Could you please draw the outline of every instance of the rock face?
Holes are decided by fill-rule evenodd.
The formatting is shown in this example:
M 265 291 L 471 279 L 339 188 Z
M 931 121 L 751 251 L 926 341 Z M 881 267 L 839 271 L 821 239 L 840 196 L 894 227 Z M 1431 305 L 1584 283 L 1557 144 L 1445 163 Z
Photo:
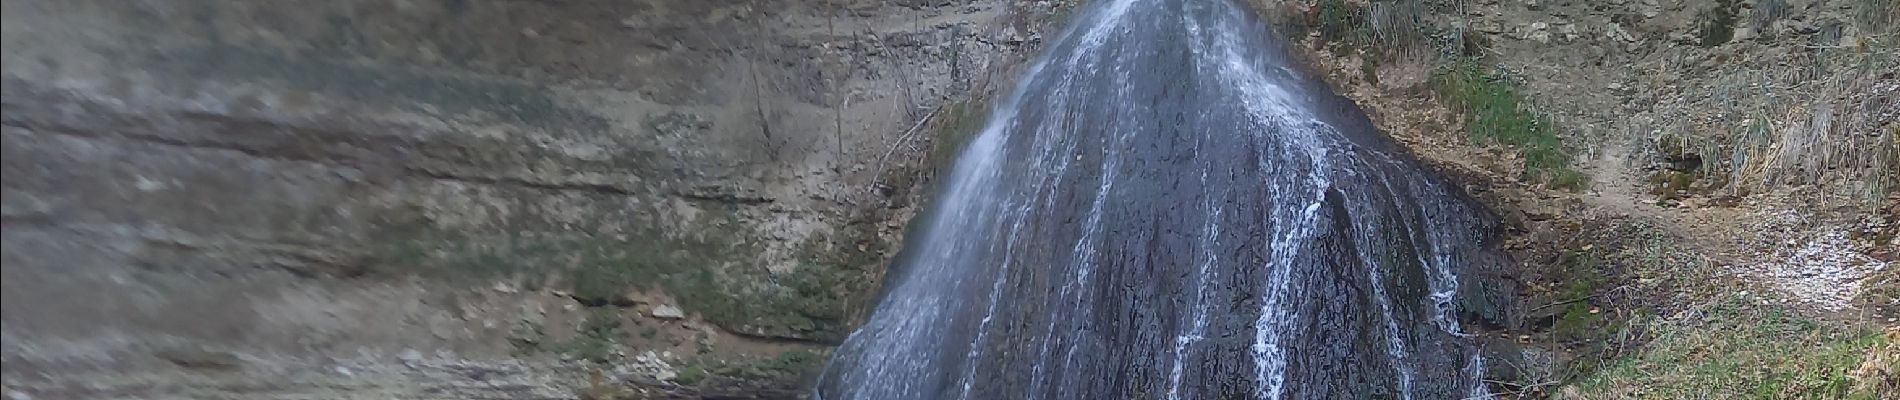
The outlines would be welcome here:
M 4 11 L 4 290 L 6 374 L 23 393 L 71 393 L 59 382 L 21 388 L 12 376 L 90 372 L 106 367 L 169 369 L 163 349 L 208 347 L 272 369 L 322 358 L 391 359 L 404 348 L 477 359 L 507 358 L 521 331 L 573 333 L 588 312 L 610 313 L 629 323 L 690 317 L 718 334 L 820 344 L 838 340 L 878 281 L 887 252 L 930 178 L 926 151 L 939 129 L 915 129 L 929 111 L 982 95 L 1030 49 L 1060 4 L 995 1 L 904 4 L 869 1 L 642 1 L 593 2 L 165 0 L 7 2 Z M 649 315 L 631 311 L 628 291 L 670 300 Z M 908 128 L 924 138 L 900 142 Z

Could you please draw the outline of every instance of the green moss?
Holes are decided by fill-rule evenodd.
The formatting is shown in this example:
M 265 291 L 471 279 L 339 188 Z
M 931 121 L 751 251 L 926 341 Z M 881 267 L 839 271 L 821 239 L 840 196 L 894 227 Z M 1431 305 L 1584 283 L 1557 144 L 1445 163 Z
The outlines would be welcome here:
M 955 102 L 947 105 L 939 121 L 934 124 L 935 133 L 927 159 L 931 169 L 941 171 L 948 167 L 965 145 L 978 134 L 987 124 L 989 105 L 985 99 L 977 98 Z
M 1552 333 L 1560 340 L 1568 342 L 1589 342 L 1600 338 L 1603 334 L 1604 319 L 1600 310 L 1593 311 L 1595 307 L 1589 299 L 1594 297 L 1605 281 L 1600 264 L 1594 254 L 1588 251 L 1574 250 L 1566 253 L 1560 257 L 1559 265 L 1563 268 L 1562 273 L 1563 280 L 1555 298 L 1561 301 L 1571 301 L 1560 315 L 1552 328 Z
M 1663 170 L 1651 175 L 1648 181 L 1651 187 L 1650 193 L 1666 200 L 1683 198 L 1688 195 L 1695 179 L 1695 175 L 1691 173 L 1671 170 Z
M 1554 128 L 1544 119 L 1528 109 L 1525 98 L 1514 84 L 1487 74 L 1476 61 L 1464 60 L 1440 71 L 1433 79 L 1433 87 L 1458 110 L 1467 116 L 1466 126 L 1468 137 L 1475 143 L 1494 143 L 1513 147 L 1522 154 L 1525 179 L 1568 190 L 1582 190 L 1590 185 L 1587 176 L 1571 168 L 1573 157 L 1566 151 Z

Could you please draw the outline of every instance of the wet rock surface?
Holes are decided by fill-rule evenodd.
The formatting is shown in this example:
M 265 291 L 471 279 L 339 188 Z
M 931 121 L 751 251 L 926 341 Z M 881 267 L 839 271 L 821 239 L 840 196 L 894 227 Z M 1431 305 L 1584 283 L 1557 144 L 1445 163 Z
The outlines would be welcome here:
M 884 296 L 863 327 L 839 349 L 817 392 L 828 399 L 1078 398 L 1462 398 L 1482 393 L 1479 344 L 1465 333 L 1458 314 L 1469 311 L 1505 326 L 1517 313 L 1505 299 L 1515 294 L 1494 241 L 1492 218 L 1456 187 L 1424 169 L 1371 128 L 1359 110 L 1292 62 L 1264 25 L 1230 2 L 1108 1 L 1087 7 L 1012 96 L 999 103 L 986 127 L 957 161 L 934 208 L 905 249 Z

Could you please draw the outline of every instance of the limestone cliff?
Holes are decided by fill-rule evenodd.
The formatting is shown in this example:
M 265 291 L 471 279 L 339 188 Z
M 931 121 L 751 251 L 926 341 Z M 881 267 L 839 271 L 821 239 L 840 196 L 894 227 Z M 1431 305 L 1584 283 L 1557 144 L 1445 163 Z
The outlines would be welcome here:
M 167 1 L 8 1 L 4 10 L 4 285 L 6 385 L 10 393 L 51 398 L 104 394 L 191 398 L 222 395 L 404 397 L 433 392 L 448 396 L 568 396 L 598 367 L 607 382 L 640 381 L 650 390 L 732 390 L 794 396 L 798 380 L 859 316 L 935 168 L 984 109 L 982 101 L 1040 41 L 1039 33 L 1067 9 L 1065 2 L 959 1 L 324 1 L 171 0 Z

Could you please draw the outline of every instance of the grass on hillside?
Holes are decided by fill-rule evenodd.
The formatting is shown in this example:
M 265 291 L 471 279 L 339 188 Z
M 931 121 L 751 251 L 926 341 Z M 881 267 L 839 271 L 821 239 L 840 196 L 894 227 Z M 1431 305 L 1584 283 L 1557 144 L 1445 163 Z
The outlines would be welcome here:
M 1737 295 L 1686 315 L 1640 322 L 1657 335 L 1642 352 L 1619 360 L 1577 381 L 1572 389 L 1563 390 L 1558 398 L 1615 399 L 1878 399 L 1898 395 L 1890 378 L 1869 377 L 1863 364 L 1868 356 L 1886 354 L 1879 359 L 1889 363 L 1900 359 L 1890 354 L 1900 349 L 1892 336 L 1873 331 L 1846 327 L 1788 314 L 1778 309 L 1756 306 Z M 1895 366 L 1887 365 L 1885 371 L 1893 374 Z
M 1900 398 L 1893 379 L 1900 370 L 1900 331 L 1879 332 L 1877 326 L 1866 322 L 1828 321 L 1806 316 L 1767 291 L 1748 294 L 1757 288 L 1679 242 L 1679 237 L 1646 222 L 1588 227 L 1579 242 L 1593 244 L 1596 251 L 1573 251 L 1563 256 L 1565 292 L 1556 298 L 1574 298 L 1585 292 L 1603 294 L 1604 315 L 1565 313 L 1552 331 L 1579 357 L 1565 369 L 1552 398 L 1567 400 L 1624 399 L 1875 399 Z
M 1522 152 L 1525 180 L 1546 183 L 1553 187 L 1570 190 L 1581 190 L 1589 187 L 1588 177 L 1572 168 L 1573 157 L 1565 150 L 1553 127 L 1543 118 L 1528 109 L 1524 96 L 1514 84 L 1491 77 L 1477 62 L 1461 61 L 1444 68 L 1433 79 L 1433 87 L 1457 110 L 1467 115 L 1467 133 L 1473 142 L 1483 144 L 1500 144 L 1516 148 Z
M 1519 149 L 1524 157 L 1524 179 L 1575 192 L 1590 185 L 1588 177 L 1572 168 L 1573 157 L 1567 152 L 1550 122 L 1529 108 L 1525 97 L 1513 83 L 1493 78 L 1483 66 L 1471 57 L 1479 56 L 1481 52 L 1466 48 L 1451 52 L 1462 55 L 1445 58 L 1432 86 L 1449 102 L 1452 108 L 1468 116 L 1467 129 L 1472 142 L 1479 144 L 1499 144 Z M 1321 0 L 1310 9 L 1295 9 L 1284 23 L 1297 34 L 1316 33 L 1327 49 L 1337 55 L 1357 54 L 1362 60 L 1360 73 L 1370 81 L 1377 83 L 1376 68 L 1381 59 L 1398 54 L 1421 54 L 1432 38 L 1417 21 L 1416 14 L 1425 8 L 1417 2 L 1372 2 L 1364 4 L 1340 0 Z M 1459 47 L 1482 46 L 1482 36 L 1463 35 L 1475 41 L 1470 43 L 1460 42 Z

